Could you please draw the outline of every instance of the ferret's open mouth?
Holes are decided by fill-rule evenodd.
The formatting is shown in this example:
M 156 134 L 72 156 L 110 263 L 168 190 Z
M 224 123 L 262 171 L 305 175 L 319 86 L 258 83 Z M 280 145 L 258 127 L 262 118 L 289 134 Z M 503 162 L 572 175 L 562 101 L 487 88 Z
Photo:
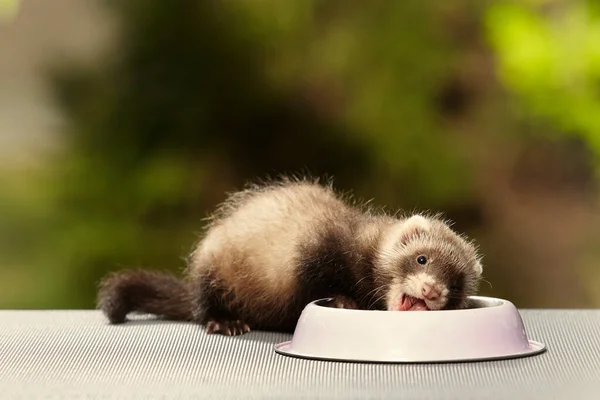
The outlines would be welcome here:
M 401 301 L 399 302 L 399 306 L 398 311 L 424 311 L 429 310 L 424 300 L 419 298 L 404 294 L 402 294 Z

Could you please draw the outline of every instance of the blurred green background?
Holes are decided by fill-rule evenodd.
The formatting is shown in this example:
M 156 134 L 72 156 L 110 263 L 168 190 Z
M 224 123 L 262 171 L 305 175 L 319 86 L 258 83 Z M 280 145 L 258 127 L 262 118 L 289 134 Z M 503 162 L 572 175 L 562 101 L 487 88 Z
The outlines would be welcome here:
M 478 1 L 235 0 L 223 1 L 177 0 L 82 1 L 77 0 L 23 0 L 13 20 L 0 21 L 0 261 L 0 308 L 92 308 L 98 281 L 107 271 L 138 266 L 181 271 L 206 217 L 225 196 L 249 180 L 286 173 L 306 172 L 334 177 L 337 188 L 391 209 L 441 211 L 479 244 L 484 255 L 484 282 L 480 293 L 509 299 L 521 307 L 598 307 L 600 303 L 600 260 L 597 187 L 600 150 L 600 4 L 596 1 Z

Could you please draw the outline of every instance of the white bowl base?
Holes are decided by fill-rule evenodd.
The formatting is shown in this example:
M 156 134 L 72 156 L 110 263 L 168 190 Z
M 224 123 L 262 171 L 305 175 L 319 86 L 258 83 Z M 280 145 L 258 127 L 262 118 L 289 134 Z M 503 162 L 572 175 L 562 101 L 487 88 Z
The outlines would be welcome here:
M 326 357 L 315 355 L 298 353 L 290 349 L 291 340 L 277 344 L 274 347 L 276 353 L 290 357 L 323 361 L 336 361 L 345 362 L 368 363 L 403 364 L 446 363 L 488 361 L 503 360 L 528 357 L 546 352 L 546 346 L 542 343 L 531 340 L 529 341 L 531 348 L 522 352 L 502 355 L 474 358 L 457 358 L 421 360 L 398 359 L 396 360 L 388 359 L 384 360 L 380 359 L 358 358 L 354 359 L 350 358 L 337 357 Z

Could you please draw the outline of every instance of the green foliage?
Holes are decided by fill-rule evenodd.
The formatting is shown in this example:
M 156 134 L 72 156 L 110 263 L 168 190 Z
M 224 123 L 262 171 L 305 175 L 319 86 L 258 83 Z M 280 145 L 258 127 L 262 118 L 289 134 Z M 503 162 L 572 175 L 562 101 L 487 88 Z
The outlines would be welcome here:
M 443 15 L 459 3 L 407 1 L 368 2 L 335 0 L 321 1 L 240 0 L 221 2 L 178 0 L 107 1 L 119 23 L 119 38 L 110 52 L 90 65 L 60 65 L 51 74 L 57 100 L 69 122 L 65 130 L 63 152 L 40 171 L 32 171 L 26 182 L 4 182 L 7 195 L 2 200 L 0 238 L 10 238 L 1 249 L 4 264 L 28 266 L 24 268 L 10 267 L 0 298 L 3 307 L 93 307 L 96 282 L 107 272 L 123 266 L 180 270 L 205 217 L 225 194 L 240 187 L 245 181 L 281 173 L 306 171 L 334 176 L 338 186 L 392 207 L 443 209 L 469 208 L 474 201 L 471 161 L 461 155 L 471 150 L 443 127 L 445 116 L 439 105 L 440 92 L 453 77 L 453 66 L 461 49 L 440 26 Z M 598 31 L 598 12 L 587 14 L 574 3 L 564 17 L 546 19 L 521 3 L 497 2 L 487 9 L 480 3 L 464 2 L 462 13 L 487 11 L 487 28 L 492 45 L 497 49 L 501 80 L 525 102 L 527 115 L 543 114 L 567 130 L 577 131 L 600 151 L 597 121 L 598 100 L 592 84 L 597 84 L 600 67 L 598 44 L 592 39 Z M 22 288 L 19 295 L 8 287 Z
M 499 77 L 509 90 L 513 92 L 522 104 L 524 114 L 530 117 L 542 117 L 563 132 L 583 137 L 595 154 L 600 157 L 600 95 L 598 89 L 600 81 L 600 8 L 596 1 L 557 2 L 541 1 L 520 2 L 496 2 L 488 10 L 486 23 L 489 39 L 497 55 Z M 548 6 L 543 13 L 543 5 Z

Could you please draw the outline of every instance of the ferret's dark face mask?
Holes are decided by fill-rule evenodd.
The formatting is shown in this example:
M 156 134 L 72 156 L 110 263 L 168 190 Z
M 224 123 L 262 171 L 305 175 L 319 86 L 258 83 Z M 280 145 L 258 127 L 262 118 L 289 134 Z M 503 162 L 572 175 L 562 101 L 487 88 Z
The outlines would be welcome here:
M 383 260 L 382 265 L 391 278 L 386 303 L 389 310 L 409 311 L 455 309 L 464 307 L 468 296 L 475 294 L 482 270 L 474 247 L 452 231 L 449 227 L 440 221 L 426 219 L 420 216 L 413 216 L 399 225 L 396 235 L 390 235 L 388 240 L 384 245 Z
M 475 287 L 469 280 L 465 269 L 469 268 L 473 270 L 473 266 L 457 265 L 453 259 L 433 250 L 418 252 L 404 258 L 398 265 L 398 274 L 393 278 L 389 288 L 387 303 L 388 309 L 400 311 L 414 311 L 456 309 L 464 307 L 466 297 L 475 293 Z

